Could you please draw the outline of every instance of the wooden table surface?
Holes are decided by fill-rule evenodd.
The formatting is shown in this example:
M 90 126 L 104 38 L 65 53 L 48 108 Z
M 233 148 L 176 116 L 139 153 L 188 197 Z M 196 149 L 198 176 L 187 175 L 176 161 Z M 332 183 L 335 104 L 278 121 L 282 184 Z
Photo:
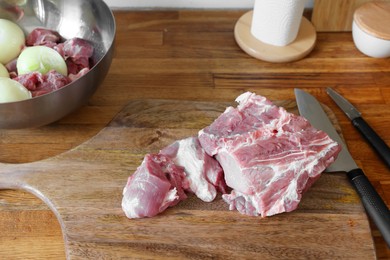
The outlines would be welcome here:
M 0 130 L 0 162 L 13 164 L 31 162 L 55 156 L 78 146 L 98 133 L 130 100 L 151 98 L 205 101 L 232 101 L 243 91 L 252 91 L 265 96 L 272 100 L 294 99 L 294 88 L 298 87 L 308 91 L 333 110 L 338 119 L 352 154 L 386 202 L 390 206 L 390 170 L 379 158 L 325 93 L 325 88 L 330 85 L 345 96 L 362 112 L 365 118 L 390 145 L 390 59 L 375 59 L 364 56 L 354 46 L 351 33 L 318 33 L 316 47 L 306 58 L 293 63 L 273 64 L 251 58 L 238 47 L 234 39 L 233 30 L 236 22 L 246 11 L 116 11 L 117 31 L 115 58 L 105 81 L 86 105 L 58 122 L 34 129 L 12 130 Z M 25 191 L 0 190 L 0 259 L 65 259 L 64 246 L 60 227 L 56 218 L 46 205 Z M 371 224 L 378 259 L 390 259 L 390 251 L 374 224 Z

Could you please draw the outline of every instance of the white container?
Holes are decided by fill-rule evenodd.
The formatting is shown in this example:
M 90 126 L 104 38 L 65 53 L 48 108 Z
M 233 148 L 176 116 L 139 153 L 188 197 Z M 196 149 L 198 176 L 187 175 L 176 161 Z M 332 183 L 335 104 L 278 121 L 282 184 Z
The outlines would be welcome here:
M 389 24 L 390 20 L 390 2 L 378 1 L 380 2 L 369 2 L 364 4 L 355 11 L 352 27 L 352 33 L 354 42 L 359 51 L 368 56 L 376 58 L 385 58 L 390 57 L 390 28 Z
M 390 41 L 379 38 L 367 33 L 360 28 L 355 22 L 353 22 L 352 29 L 354 42 L 359 51 L 363 53 L 368 56 L 376 58 L 385 58 L 390 57 Z

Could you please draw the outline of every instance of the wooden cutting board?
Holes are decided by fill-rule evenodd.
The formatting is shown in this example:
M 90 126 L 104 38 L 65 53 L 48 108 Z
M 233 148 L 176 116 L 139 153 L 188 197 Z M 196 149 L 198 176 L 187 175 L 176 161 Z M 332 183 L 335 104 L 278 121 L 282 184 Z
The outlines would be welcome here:
M 345 174 L 325 173 L 304 196 L 299 207 L 296 211 L 265 218 L 245 216 L 235 211 L 230 211 L 220 196 L 213 202 L 205 203 L 192 196 L 178 205 L 155 217 L 131 220 L 126 218 L 121 209 L 122 190 L 129 175 L 134 172 L 146 153 L 155 152 L 176 140 L 196 134 L 199 130 L 212 122 L 225 108 L 228 104 L 222 103 L 158 100 L 131 101 L 111 123 L 92 139 L 74 149 L 55 157 L 36 162 L 17 165 L 7 164 L 0 164 L 0 189 L 24 189 L 34 194 L 48 204 L 59 220 L 65 241 L 66 251 L 68 259 L 116 259 L 120 258 L 153 259 L 282 259 L 333 259 L 342 258 L 370 259 L 375 257 L 374 247 L 367 217 L 357 195 L 348 182 Z M 274 102 L 296 113 L 296 105 L 294 101 Z M 330 114 L 336 126 L 335 116 Z
M 312 18 L 311 20 L 313 24 L 318 32 L 335 31 L 351 31 L 354 11 L 361 5 L 367 2 L 374 1 L 372 0 L 315 0 L 313 9 Z M 390 1 L 388 0 L 382 0 L 385 1 Z

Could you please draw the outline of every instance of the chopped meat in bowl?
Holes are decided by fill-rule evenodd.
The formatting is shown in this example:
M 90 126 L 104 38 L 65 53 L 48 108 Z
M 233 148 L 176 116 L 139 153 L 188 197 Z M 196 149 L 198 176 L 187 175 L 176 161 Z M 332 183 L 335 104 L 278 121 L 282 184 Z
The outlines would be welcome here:
M 116 30 L 115 20 L 112 12 L 103 0 L 41 0 L 38 11 L 34 1 L 26 1 L 16 6 L 21 14 L 13 20 L 25 33 L 27 42 L 34 47 L 45 47 L 55 49 L 66 61 L 66 67 L 69 72 L 66 79 L 56 73 L 48 71 L 45 76 L 34 73 L 30 75 L 33 83 L 27 83 L 28 80 L 17 73 L 17 62 L 7 63 L 7 68 L 11 73 L 10 77 L 16 78 L 33 88 L 33 97 L 22 101 L 0 103 L 0 128 L 15 129 L 37 127 L 55 122 L 84 105 L 102 83 L 110 68 L 114 52 L 114 42 Z M 92 56 L 88 60 L 88 67 L 86 67 L 87 60 L 85 57 L 90 55 L 91 48 L 83 46 L 79 48 L 70 48 L 70 46 L 81 45 L 86 42 L 90 43 L 93 48 Z M 9 9 L 1 9 L 0 11 L 6 13 Z M 26 37 L 33 32 L 30 37 Z

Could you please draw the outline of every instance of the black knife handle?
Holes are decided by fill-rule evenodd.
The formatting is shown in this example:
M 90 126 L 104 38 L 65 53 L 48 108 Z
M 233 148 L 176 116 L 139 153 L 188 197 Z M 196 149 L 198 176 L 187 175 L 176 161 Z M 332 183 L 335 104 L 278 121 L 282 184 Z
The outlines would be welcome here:
M 360 131 L 360 132 L 365 138 L 372 146 L 389 167 L 390 167 L 390 149 L 388 145 L 377 134 L 367 123 L 362 117 L 358 117 L 352 120 L 353 125 Z
M 370 182 L 364 173 L 361 169 L 355 169 L 348 172 L 347 175 L 352 184 L 357 191 L 360 197 L 367 212 L 381 233 L 388 246 L 390 247 L 390 212 L 388 208 L 380 196 Z

